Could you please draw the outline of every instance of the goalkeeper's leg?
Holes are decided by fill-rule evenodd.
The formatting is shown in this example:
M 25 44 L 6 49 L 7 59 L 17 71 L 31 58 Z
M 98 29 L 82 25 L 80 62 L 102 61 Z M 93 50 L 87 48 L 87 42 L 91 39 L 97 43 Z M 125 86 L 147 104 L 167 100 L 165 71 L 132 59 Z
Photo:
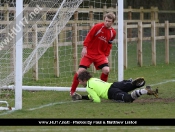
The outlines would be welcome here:
M 113 97 L 113 101 L 114 100 L 118 102 L 129 103 L 130 102 L 131 104 L 134 100 L 131 96 L 131 95 L 125 92 L 117 92 L 119 93 L 115 93 Z
M 152 90 L 150 86 L 146 86 L 146 88 L 135 90 L 131 93 L 132 98 L 135 99 L 136 99 L 142 95 L 146 94 L 149 95 L 154 95 L 157 99 L 158 97 L 158 89 L 154 90 Z

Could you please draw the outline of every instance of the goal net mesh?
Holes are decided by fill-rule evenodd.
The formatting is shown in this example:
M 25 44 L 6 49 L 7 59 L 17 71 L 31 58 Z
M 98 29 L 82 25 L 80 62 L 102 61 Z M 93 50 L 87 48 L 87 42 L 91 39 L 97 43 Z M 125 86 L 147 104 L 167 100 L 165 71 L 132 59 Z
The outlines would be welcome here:
M 0 8 L 0 16 L 2 21 L 0 24 L 0 39 L 1 37 L 0 49 L 0 109 L 5 107 L 14 106 L 15 94 L 15 89 L 14 85 L 15 81 L 15 48 L 16 40 L 15 36 L 20 30 L 20 25 L 24 26 L 23 27 L 23 48 L 23 64 L 22 68 L 23 72 L 23 87 L 28 86 L 27 90 L 30 90 L 30 86 L 37 87 L 45 87 L 45 89 L 49 87 L 61 87 L 63 88 L 68 87 L 70 88 L 74 74 L 78 68 L 80 58 L 80 54 L 82 49 L 82 44 L 88 32 L 95 23 L 102 22 L 104 14 L 108 12 L 114 12 L 116 15 L 116 2 L 112 0 L 108 1 L 100 0 L 93 1 L 95 0 L 50 0 L 23 0 L 23 18 L 18 25 L 15 24 L 16 0 L 5 0 L 0 3 L 3 8 Z M 117 73 L 114 71 L 117 71 L 117 51 L 116 41 L 115 39 L 114 49 L 111 54 L 109 59 L 111 60 L 111 68 L 114 72 L 110 78 L 110 80 L 117 80 Z M 90 72 L 94 73 L 94 77 L 95 76 L 99 77 L 101 71 L 96 71 L 93 65 L 89 69 Z M 23 99 L 25 99 L 25 92 L 23 92 Z M 114 25 L 116 30 L 116 22 Z M 108 7 L 111 10 L 107 10 Z M 66 94 L 69 95 L 69 92 Z

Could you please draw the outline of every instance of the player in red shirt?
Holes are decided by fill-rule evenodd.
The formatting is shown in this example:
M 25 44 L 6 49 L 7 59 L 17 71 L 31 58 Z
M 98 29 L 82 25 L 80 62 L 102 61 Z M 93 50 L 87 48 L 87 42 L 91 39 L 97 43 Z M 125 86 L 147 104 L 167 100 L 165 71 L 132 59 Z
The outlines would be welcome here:
M 112 27 L 113 24 L 115 20 L 115 14 L 111 13 L 107 13 L 104 17 L 104 21 L 103 23 L 99 23 L 93 26 L 92 28 L 87 35 L 84 41 L 81 56 L 82 57 L 80 62 L 78 71 L 76 72 L 74 76 L 72 85 L 70 93 L 71 97 L 72 96 L 76 90 L 77 86 L 78 86 L 79 82 L 77 78 L 79 73 L 82 71 L 87 69 L 93 63 L 96 69 L 97 70 L 101 69 L 102 71 L 101 77 L 100 77 L 102 81 L 107 81 L 110 69 L 108 65 L 108 57 L 110 53 L 110 51 L 112 47 L 112 42 L 115 38 L 116 34 L 116 32 Z

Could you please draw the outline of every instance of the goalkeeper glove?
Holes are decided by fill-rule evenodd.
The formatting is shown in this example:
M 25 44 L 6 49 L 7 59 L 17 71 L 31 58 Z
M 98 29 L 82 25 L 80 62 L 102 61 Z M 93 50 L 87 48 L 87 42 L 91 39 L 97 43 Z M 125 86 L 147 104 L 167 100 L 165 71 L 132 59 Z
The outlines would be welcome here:
M 82 100 L 82 96 L 79 94 L 75 92 L 75 93 L 72 94 L 72 100 L 74 101 L 78 100 Z

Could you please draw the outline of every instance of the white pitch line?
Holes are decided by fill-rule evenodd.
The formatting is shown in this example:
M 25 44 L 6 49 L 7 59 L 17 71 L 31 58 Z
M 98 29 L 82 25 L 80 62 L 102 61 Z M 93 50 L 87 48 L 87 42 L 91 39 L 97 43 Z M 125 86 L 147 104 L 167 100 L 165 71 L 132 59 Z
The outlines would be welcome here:
M 8 110 L 0 114 L 0 117 L 2 115 L 6 115 L 14 112 L 16 110 Z
M 74 102 L 75 103 L 76 102 L 80 102 L 78 101 L 68 101 L 64 102 L 61 102 L 51 103 L 37 107 L 28 109 L 28 110 L 33 111 L 31 110 L 41 109 L 42 108 L 51 106 L 61 104 L 69 103 Z
M 168 80 L 166 81 L 154 84 L 149 85 L 151 86 L 154 86 L 164 84 L 171 82 L 175 82 L 175 80 Z
M 68 101 L 63 102 L 51 103 L 37 107 L 33 108 L 30 108 L 27 110 L 32 111 L 37 109 L 41 109 L 42 108 L 51 106 L 56 105 L 68 103 L 72 103 L 73 102 L 73 103 L 81 101 L 81 100 L 77 101 Z M 15 112 L 15 110 L 8 110 L 10 111 L 5 111 L 5 112 L 0 114 L 0 116 L 3 115 L 5 115 Z

